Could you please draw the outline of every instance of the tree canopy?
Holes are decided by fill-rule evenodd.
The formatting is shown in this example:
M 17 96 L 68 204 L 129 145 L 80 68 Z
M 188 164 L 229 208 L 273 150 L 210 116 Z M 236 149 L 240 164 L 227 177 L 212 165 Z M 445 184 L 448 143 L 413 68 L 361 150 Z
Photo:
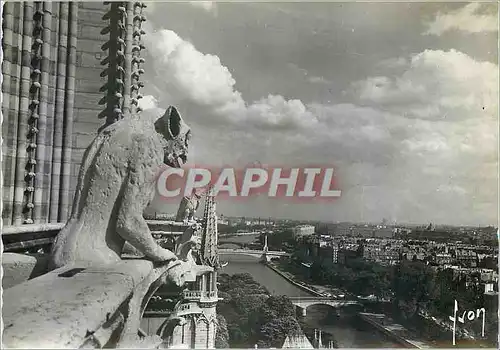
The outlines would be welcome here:
M 255 281 L 250 274 L 238 274 L 230 276 L 222 273 L 219 277 L 219 295 L 225 299 L 217 304 L 217 313 L 222 316 L 226 322 L 227 336 L 227 342 L 230 347 L 253 347 L 256 343 L 260 347 L 280 347 L 288 334 L 300 331 L 300 325 L 295 317 L 295 307 L 287 296 L 273 296 L 262 286 Z M 225 344 L 221 339 L 219 344 Z M 220 332 L 225 333 L 224 328 Z

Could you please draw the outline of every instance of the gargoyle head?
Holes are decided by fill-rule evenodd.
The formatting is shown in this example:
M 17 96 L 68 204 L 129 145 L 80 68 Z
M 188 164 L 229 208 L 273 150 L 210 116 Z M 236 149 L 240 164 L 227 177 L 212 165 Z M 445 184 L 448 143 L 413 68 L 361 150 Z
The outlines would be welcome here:
M 156 120 L 155 124 L 155 128 L 157 132 L 164 136 L 164 137 L 167 142 L 165 149 L 164 163 L 168 166 L 178 168 L 187 162 L 187 158 L 190 138 L 191 138 L 191 129 L 184 121 L 176 108 L 171 105 L 166 111 L 163 116 Z

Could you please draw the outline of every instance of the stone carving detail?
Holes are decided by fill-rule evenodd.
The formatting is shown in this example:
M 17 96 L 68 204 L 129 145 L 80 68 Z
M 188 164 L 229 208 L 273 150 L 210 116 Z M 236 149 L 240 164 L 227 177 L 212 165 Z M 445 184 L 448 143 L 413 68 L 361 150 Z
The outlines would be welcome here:
M 162 116 L 157 110 L 144 111 L 140 116 L 130 116 L 108 126 L 99 133 L 84 154 L 75 195 L 71 217 L 54 242 L 49 266 L 51 270 L 73 262 L 86 263 L 112 263 L 120 260 L 125 241 L 129 243 L 147 258 L 156 261 L 167 261 L 177 259 L 176 255 L 169 250 L 159 246 L 153 238 L 142 213 L 155 195 L 156 176 L 163 164 L 173 167 L 179 167 L 186 162 L 191 131 L 175 107 L 169 107 Z
M 201 229 L 201 224 L 195 223 L 186 230 L 183 233 L 176 241 L 176 254 L 181 260 L 190 262 L 194 264 L 197 260 L 198 253 L 200 248 L 201 240 L 197 234 Z
M 35 189 L 36 164 L 37 134 L 39 133 L 38 126 L 38 122 L 40 110 L 40 99 L 42 59 L 43 31 L 43 6 L 40 2 L 35 5 L 36 10 L 33 16 L 33 29 L 31 63 L 32 61 L 31 88 L 30 117 L 27 138 L 27 142 L 28 146 L 26 150 L 28 158 L 25 194 L 26 200 L 24 211 L 25 215 L 24 224 L 33 224 L 34 195 Z
M 160 286 L 168 281 L 182 287 L 187 282 L 193 283 L 202 275 L 209 273 L 214 269 L 207 266 L 194 265 L 179 260 L 166 263 L 155 263 L 141 259 L 126 259 L 115 264 L 84 267 L 76 265 L 61 268 L 5 290 L 3 296 L 8 302 L 3 305 L 2 316 L 5 324 L 2 341 L 5 348 L 111 348 L 120 347 L 124 348 L 145 347 L 141 341 L 139 333 L 140 321 L 148 302 Z
M 101 328 L 94 332 L 91 332 L 85 339 L 83 343 L 83 348 L 103 348 L 107 345 L 109 345 L 109 339 L 113 337 L 117 333 L 119 334 L 123 327 L 125 323 L 125 318 L 123 314 L 118 310 L 110 319 L 105 322 Z
M 193 221 L 196 211 L 199 207 L 201 197 L 201 193 L 195 193 L 191 196 L 185 196 L 181 201 L 176 217 L 176 221 L 180 222 L 183 221 Z

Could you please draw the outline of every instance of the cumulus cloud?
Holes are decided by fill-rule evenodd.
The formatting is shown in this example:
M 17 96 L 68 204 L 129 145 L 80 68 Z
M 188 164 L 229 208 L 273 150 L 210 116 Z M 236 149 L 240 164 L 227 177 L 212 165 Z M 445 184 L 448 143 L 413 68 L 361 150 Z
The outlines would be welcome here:
M 439 12 L 436 16 L 433 21 L 426 24 L 427 29 L 424 35 L 440 35 L 447 31 L 456 30 L 472 33 L 489 32 L 493 32 L 498 31 L 498 19 L 496 13 L 486 14 L 477 13 L 484 7 L 479 3 L 471 3 L 463 7 L 448 13 Z
M 459 51 L 427 50 L 407 58 L 402 57 L 386 60 L 381 63 L 387 67 L 404 68 L 403 72 L 389 76 L 369 77 L 352 85 L 351 94 L 363 107 L 350 104 L 331 105 L 307 104 L 297 99 L 287 99 L 280 95 L 271 95 L 250 103 L 245 102 L 242 95 L 236 88 L 236 82 L 228 68 L 224 66 L 218 56 L 201 53 L 190 43 L 169 30 L 161 30 L 150 36 L 156 69 L 160 76 L 168 77 L 165 81 L 165 90 L 179 100 L 200 106 L 222 122 L 233 122 L 237 125 L 252 125 L 266 129 L 273 128 L 295 130 L 312 133 L 327 140 L 342 140 L 344 150 L 348 144 L 357 149 L 356 143 L 377 145 L 383 150 L 393 152 L 391 145 L 415 155 L 436 153 L 459 149 L 471 153 L 487 147 L 485 141 L 490 145 L 496 140 L 496 134 L 490 128 L 497 120 L 499 75 L 497 66 L 491 63 L 478 61 Z M 362 157 L 362 148 L 350 156 Z M 475 124 L 488 126 L 484 130 Z M 478 139 L 482 140 L 483 146 L 477 144 Z M 482 132 L 483 136 L 478 138 L 476 133 Z M 452 138 L 453 133 L 457 133 L 458 137 Z M 451 125 L 446 122 L 458 122 Z
M 405 159 L 402 166 L 395 171 L 401 175 L 395 183 L 403 181 L 420 198 L 431 198 L 434 204 L 458 200 L 464 213 L 480 206 L 489 211 L 491 219 L 495 218 L 497 183 L 498 151 L 498 87 L 499 81 L 498 66 L 491 63 L 478 61 L 463 53 L 456 51 L 427 50 L 411 57 L 402 73 L 389 76 L 370 77 L 353 85 L 354 95 L 359 96 L 360 102 L 395 116 L 400 116 L 407 124 L 403 129 L 404 133 L 399 135 L 400 159 Z M 425 178 L 425 189 L 417 189 L 415 186 L 419 178 Z M 389 121 L 386 125 L 396 126 Z
M 286 126 L 313 127 L 317 122 L 316 117 L 308 110 L 302 101 L 296 99 L 292 100 L 286 100 L 283 96 L 277 95 L 270 95 L 266 98 L 264 98 L 249 105 L 246 110 L 248 121 L 257 123 L 261 123 L 269 125 Z
M 496 185 L 498 128 L 498 67 L 492 63 L 478 61 L 459 51 L 428 50 L 408 57 L 397 57 L 379 63 L 390 72 L 385 76 L 368 77 L 353 84 L 350 90 L 351 103 L 331 104 L 309 103 L 275 94 L 250 102 L 245 101 L 231 72 L 216 55 L 202 53 L 191 43 L 170 30 L 160 30 L 148 36 L 156 78 L 152 82 L 158 89 L 189 110 L 189 121 L 206 122 L 203 132 L 196 132 L 192 142 L 199 161 L 231 164 L 246 163 L 257 160 L 267 164 L 303 164 L 308 162 L 334 165 L 338 167 L 345 208 L 363 207 L 376 215 L 380 207 L 377 202 L 382 195 L 394 220 L 405 212 L 427 220 L 446 220 L 448 214 L 438 210 L 456 202 L 456 214 L 465 217 L 471 209 L 470 197 L 485 211 L 484 216 L 494 220 L 496 213 Z M 353 215 L 346 210 L 346 217 Z M 151 104 L 158 102 L 151 98 Z
M 499 79 L 498 66 L 489 62 L 478 61 L 465 54 L 455 50 L 446 51 L 436 50 L 428 50 L 412 56 L 402 74 L 393 77 L 383 76 L 371 77 L 353 84 L 353 91 L 362 103 L 382 109 L 395 115 L 400 115 L 406 118 L 413 132 L 404 143 L 410 151 L 417 152 L 424 150 L 429 152 L 460 151 L 461 155 L 487 150 L 490 154 L 494 151 L 497 138 Z
M 308 81 L 312 83 L 319 84 L 327 84 L 325 85 L 331 84 L 331 81 L 323 77 L 317 76 L 312 76 L 308 78 Z
M 139 101 L 139 107 L 143 109 L 144 110 L 156 108 L 158 107 L 158 101 L 154 96 L 150 95 L 146 95 L 141 99 Z
M 216 8 L 216 3 L 212 1 L 203 1 L 199 0 L 201 1 L 190 1 L 189 4 L 193 6 L 204 10 L 211 13 L 216 14 L 217 6 Z
M 406 58 L 402 57 L 398 57 L 396 58 L 392 58 L 386 59 L 378 63 L 378 66 L 386 68 L 394 68 L 403 67 L 407 65 L 408 63 Z
M 413 55 L 407 65 L 403 74 L 393 77 L 381 76 L 371 77 L 354 85 L 358 95 L 363 102 L 374 105 L 380 106 L 409 117 L 434 120 L 460 120 L 479 117 L 486 118 L 495 118 L 498 109 L 499 79 L 498 66 L 489 62 L 480 62 L 461 52 L 452 49 L 451 51 L 429 50 Z
M 287 100 L 283 97 L 278 95 L 271 95 L 249 104 L 245 102 L 241 94 L 235 87 L 236 83 L 228 68 L 223 65 L 218 56 L 214 55 L 201 53 L 189 42 L 178 36 L 175 32 L 168 30 L 160 30 L 149 36 L 151 50 L 156 58 L 155 65 L 156 71 L 162 76 L 169 77 L 164 82 L 166 90 L 179 101 L 187 101 L 209 110 L 224 121 L 243 122 L 258 125 L 281 128 L 312 125 L 315 121 L 302 102 L 298 100 Z
M 233 105 L 238 107 L 244 104 L 241 94 L 234 89 L 235 81 L 227 68 L 222 65 L 218 56 L 201 53 L 189 42 L 179 37 L 175 32 L 168 30 L 162 30 L 154 33 L 148 37 L 151 43 L 151 50 L 157 59 L 154 63 L 156 70 L 168 79 L 164 80 L 169 92 L 179 99 L 187 99 L 202 106 L 209 106 L 215 109 L 226 109 Z

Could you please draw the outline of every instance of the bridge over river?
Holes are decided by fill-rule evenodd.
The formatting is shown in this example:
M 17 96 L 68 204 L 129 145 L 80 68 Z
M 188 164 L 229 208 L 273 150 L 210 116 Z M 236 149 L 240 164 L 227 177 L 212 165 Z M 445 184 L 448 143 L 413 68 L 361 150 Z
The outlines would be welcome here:
M 358 301 L 352 300 L 337 299 L 326 297 L 289 297 L 293 304 L 302 310 L 302 315 L 306 316 L 307 312 L 306 311 L 308 307 L 315 305 L 327 305 L 331 307 L 336 308 L 348 306 L 353 305 L 362 305 Z
M 280 251 L 255 250 L 246 249 L 227 248 L 218 248 L 219 255 L 244 255 L 269 260 L 274 257 L 290 256 L 290 254 L 286 252 Z
M 233 274 L 246 273 L 251 274 L 256 281 L 263 285 L 274 295 L 285 295 L 292 299 L 293 304 L 307 303 L 307 313 L 303 320 L 310 326 L 316 328 L 333 335 L 339 348 L 402 348 L 402 346 L 390 340 L 384 335 L 358 318 L 356 312 L 352 312 L 350 307 L 344 307 L 338 308 L 340 316 L 337 316 L 331 305 L 325 305 L 324 301 L 332 301 L 328 298 L 316 298 L 309 293 L 292 284 L 271 269 L 259 263 L 259 257 L 242 254 L 236 254 L 234 255 L 224 254 L 223 259 L 230 263 L 222 269 L 221 273 Z
M 276 257 L 290 256 L 290 254 L 286 252 L 282 251 L 271 251 L 268 249 L 267 238 L 266 234 L 263 245 L 262 250 L 254 249 L 255 250 L 250 249 L 238 248 L 227 248 L 219 247 L 218 251 L 220 255 L 225 255 L 229 254 L 234 255 L 243 255 L 260 258 L 262 260 L 269 261 L 271 258 Z M 219 242 L 219 244 L 227 244 L 227 242 L 223 243 L 224 242 Z M 256 238 L 254 235 L 252 239 Z

